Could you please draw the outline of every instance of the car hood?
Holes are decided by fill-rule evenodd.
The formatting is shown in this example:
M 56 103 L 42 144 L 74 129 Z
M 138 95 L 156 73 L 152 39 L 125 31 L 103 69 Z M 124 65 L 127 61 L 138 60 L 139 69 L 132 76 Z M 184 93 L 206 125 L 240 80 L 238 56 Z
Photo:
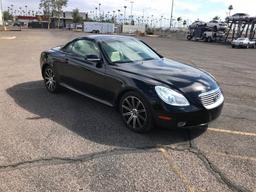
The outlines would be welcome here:
M 116 69 L 127 72 L 150 78 L 165 84 L 167 84 L 172 88 L 177 89 L 184 93 L 189 93 L 198 94 L 212 90 L 218 88 L 218 85 L 214 79 L 211 75 L 197 68 L 184 64 L 178 62 L 173 60 L 165 59 L 160 59 L 158 60 L 147 61 L 130 64 L 132 63 L 120 64 Z

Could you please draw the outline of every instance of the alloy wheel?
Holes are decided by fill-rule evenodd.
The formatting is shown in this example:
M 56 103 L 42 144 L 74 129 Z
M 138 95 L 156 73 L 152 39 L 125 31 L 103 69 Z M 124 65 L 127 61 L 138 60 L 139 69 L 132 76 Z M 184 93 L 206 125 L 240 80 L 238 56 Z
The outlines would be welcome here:
M 124 99 L 123 100 L 121 106 L 121 112 L 124 119 L 127 125 L 131 128 L 136 130 L 137 129 L 144 127 L 147 121 L 147 112 L 145 107 L 142 101 L 138 98 L 134 96 L 128 96 Z
M 47 67 L 44 73 L 44 76 L 45 84 L 48 90 L 50 91 L 54 91 L 56 88 L 56 82 L 54 73 L 52 69 L 53 68 L 48 67 L 48 69 Z

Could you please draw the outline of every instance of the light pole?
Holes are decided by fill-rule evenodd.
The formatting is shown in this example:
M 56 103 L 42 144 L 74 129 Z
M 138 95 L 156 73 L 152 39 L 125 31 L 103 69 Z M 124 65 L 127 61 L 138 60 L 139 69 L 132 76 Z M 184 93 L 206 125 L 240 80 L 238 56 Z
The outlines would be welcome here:
M 174 4 L 174 0 L 171 0 L 171 13 L 170 24 L 170 28 L 172 28 L 173 14 Z

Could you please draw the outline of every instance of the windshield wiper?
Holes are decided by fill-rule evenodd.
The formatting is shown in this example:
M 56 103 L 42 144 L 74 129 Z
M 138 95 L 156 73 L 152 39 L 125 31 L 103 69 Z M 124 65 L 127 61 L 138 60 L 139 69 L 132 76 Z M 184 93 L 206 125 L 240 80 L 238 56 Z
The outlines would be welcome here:
M 117 64 L 124 63 L 132 63 L 134 61 L 115 61 L 111 63 Z

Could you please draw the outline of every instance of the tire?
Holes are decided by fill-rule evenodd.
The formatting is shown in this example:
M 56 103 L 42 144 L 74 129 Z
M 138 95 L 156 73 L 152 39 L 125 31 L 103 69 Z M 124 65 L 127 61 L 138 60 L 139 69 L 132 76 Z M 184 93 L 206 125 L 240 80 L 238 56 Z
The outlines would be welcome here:
M 56 74 L 52 67 L 50 66 L 48 66 L 44 68 L 43 73 L 44 83 L 47 90 L 51 93 L 58 93 L 60 90 L 60 86 L 56 78 Z
M 192 36 L 191 35 L 187 35 L 187 40 L 191 40 L 192 38 Z
M 235 48 L 235 45 L 232 45 L 232 48 Z
M 138 133 L 144 133 L 148 132 L 153 128 L 152 113 L 148 103 L 145 98 L 136 92 L 132 91 L 124 94 L 120 100 L 119 106 L 119 110 L 123 120 L 126 126 L 131 130 Z

